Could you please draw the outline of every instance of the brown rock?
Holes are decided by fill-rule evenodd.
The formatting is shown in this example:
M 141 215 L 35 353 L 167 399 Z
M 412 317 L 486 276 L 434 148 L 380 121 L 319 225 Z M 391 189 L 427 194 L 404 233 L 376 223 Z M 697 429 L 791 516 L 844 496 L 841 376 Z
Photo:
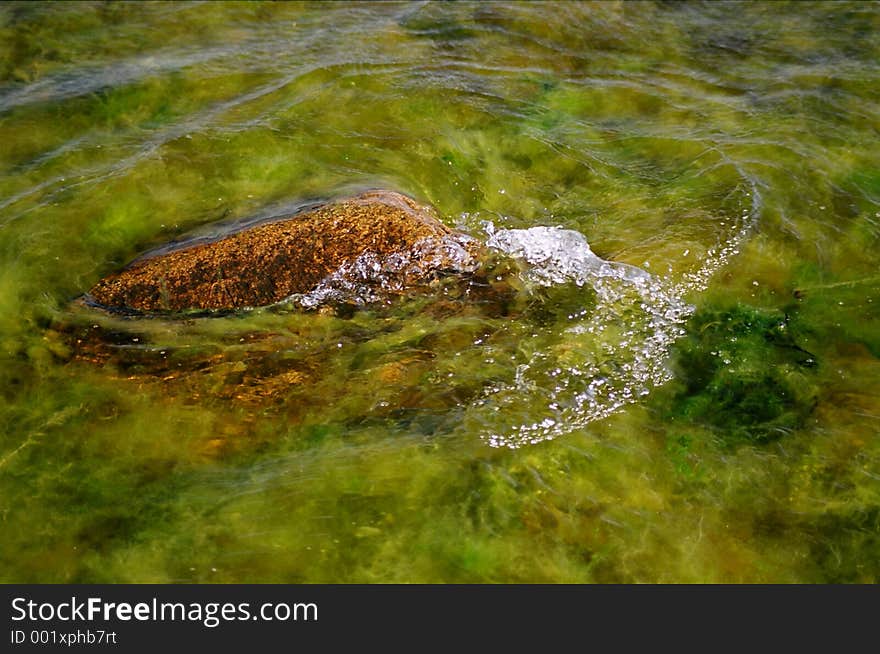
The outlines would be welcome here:
M 146 312 L 173 312 L 193 309 L 224 310 L 273 304 L 291 296 L 311 292 L 330 276 L 347 266 L 351 267 L 363 255 L 372 254 L 378 264 L 396 256 L 396 264 L 388 268 L 388 274 L 400 278 L 381 283 L 383 288 L 401 290 L 441 269 L 458 269 L 479 249 L 475 242 L 455 233 L 439 221 L 430 209 L 401 194 L 388 191 L 371 191 L 347 200 L 330 203 L 288 218 L 258 225 L 216 240 L 137 260 L 120 272 L 102 279 L 88 292 L 87 301 L 109 309 Z M 443 255 L 447 251 L 458 253 L 458 257 Z M 458 243 L 445 249 L 445 244 Z

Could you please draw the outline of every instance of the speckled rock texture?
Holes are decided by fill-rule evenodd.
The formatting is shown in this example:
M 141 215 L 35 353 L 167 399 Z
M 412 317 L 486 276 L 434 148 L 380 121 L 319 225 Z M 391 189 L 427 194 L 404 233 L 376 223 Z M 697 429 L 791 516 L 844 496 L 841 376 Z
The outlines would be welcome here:
M 401 290 L 440 270 L 460 270 L 473 260 L 480 246 L 442 224 L 432 210 L 401 194 L 390 191 L 370 191 L 349 199 L 329 203 L 287 218 L 257 225 L 208 243 L 203 243 L 136 260 L 126 268 L 99 281 L 86 296 L 87 302 L 112 310 L 150 313 L 195 310 L 226 310 L 271 305 L 297 294 L 309 293 L 338 271 L 352 268 L 359 261 L 369 261 L 371 270 L 379 270 L 389 258 L 398 263 L 387 267 L 387 275 L 397 277 L 384 286 Z M 455 247 L 443 248 L 454 241 Z

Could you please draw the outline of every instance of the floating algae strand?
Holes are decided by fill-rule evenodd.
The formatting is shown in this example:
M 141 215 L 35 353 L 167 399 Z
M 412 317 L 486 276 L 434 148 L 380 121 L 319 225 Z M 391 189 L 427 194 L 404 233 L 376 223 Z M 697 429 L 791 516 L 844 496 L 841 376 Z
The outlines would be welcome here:
M 756 184 L 751 185 L 751 208 L 745 209 L 719 245 L 709 251 L 698 269 L 684 275 L 679 282 L 653 275 L 639 267 L 604 260 L 593 253 L 582 233 L 556 227 L 498 230 L 487 223 L 488 246 L 524 262 L 523 280 L 533 288 L 573 284 L 584 289 L 585 307 L 566 316 L 570 324 L 555 343 L 539 329 L 523 337 L 535 341 L 527 360 L 518 366 L 513 380 L 492 385 L 475 404 L 478 411 L 487 410 L 499 416 L 519 415 L 522 421 L 517 424 L 483 426 L 480 437 L 491 446 L 515 448 L 550 440 L 614 414 L 617 410 L 649 394 L 652 387 L 665 383 L 672 375 L 666 363 L 671 345 L 685 333 L 684 324 L 695 309 L 683 299 L 686 294 L 704 289 L 712 275 L 735 254 L 750 231 L 762 204 Z M 590 307 L 587 302 L 588 290 L 595 294 Z

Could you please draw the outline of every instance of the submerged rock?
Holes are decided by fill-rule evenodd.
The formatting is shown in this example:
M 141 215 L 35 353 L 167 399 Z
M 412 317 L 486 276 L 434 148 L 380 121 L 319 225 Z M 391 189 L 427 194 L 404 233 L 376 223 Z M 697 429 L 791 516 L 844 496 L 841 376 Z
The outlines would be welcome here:
M 471 272 L 477 268 L 482 246 L 468 236 L 454 231 L 442 224 L 430 209 L 403 195 L 392 191 L 370 191 L 346 200 L 329 203 L 282 219 L 253 226 L 211 242 L 182 247 L 136 260 L 125 269 L 100 280 L 85 297 L 86 302 L 111 310 L 126 312 L 178 312 L 190 310 L 228 310 L 269 305 L 297 297 L 301 305 L 309 309 L 326 302 L 343 301 L 361 305 L 389 294 L 401 293 L 445 271 Z
M 54 337 L 65 346 L 65 358 L 101 367 L 110 379 L 171 402 L 210 403 L 241 412 L 275 410 L 293 425 L 315 406 L 351 396 L 350 385 L 335 382 L 342 344 L 361 352 L 343 367 L 346 375 L 374 369 L 383 385 L 383 397 L 373 408 L 375 389 L 371 386 L 360 399 L 347 399 L 353 411 L 392 413 L 405 410 L 425 400 L 420 382 L 438 351 L 466 347 L 485 332 L 487 320 L 506 316 L 518 308 L 517 264 L 469 236 L 446 227 L 431 210 L 400 193 L 375 190 L 347 199 L 328 203 L 205 241 L 190 241 L 140 257 L 124 269 L 101 280 L 51 327 Z M 188 320 L 196 312 L 224 312 L 283 303 L 254 320 L 272 328 L 250 331 L 211 326 L 211 320 Z M 440 341 L 416 332 L 386 349 L 366 345 L 374 338 L 392 339 L 414 320 L 443 326 Z M 461 394 L 432 394 L 432 403 L 459 402 Z M 371 305 L 378 318 L 356 316 L 353 307 Z M 296 309 L 321 309 L 318 315 L 306 315 Z M 163 317 L 167 320 L 144 320 L 137 316 Z M 275 322 L 272 315 L 286 316 Z

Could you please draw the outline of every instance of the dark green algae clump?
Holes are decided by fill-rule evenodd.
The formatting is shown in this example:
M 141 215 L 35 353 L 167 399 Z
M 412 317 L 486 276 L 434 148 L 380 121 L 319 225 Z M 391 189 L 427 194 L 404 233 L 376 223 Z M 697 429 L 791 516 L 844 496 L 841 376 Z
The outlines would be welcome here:
M 746 444 L 760 445 L 774 441 L 802 427 L 816 405 L 818 389 L 815 373 L 818 364 L 816 356 L 802 347 L 793 333 L 791 317 L 783 311 L 760 309 L 743 305 L 725 307 L 711 306 L 698 311 L 690 320 L 686 337 L 677 344 L 675 362 L 678 381 L 667 411 L 669 418 L 676 422 L 708 428 L 725 447 Z

